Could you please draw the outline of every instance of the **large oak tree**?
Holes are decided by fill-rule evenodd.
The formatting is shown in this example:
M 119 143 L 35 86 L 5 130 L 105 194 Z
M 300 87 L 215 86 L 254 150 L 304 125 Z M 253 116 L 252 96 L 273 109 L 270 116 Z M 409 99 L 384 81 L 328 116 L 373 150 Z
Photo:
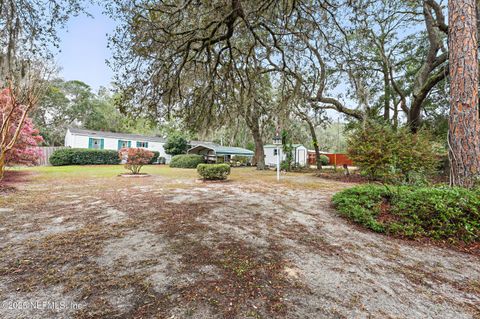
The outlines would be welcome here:
M 405 117 L 414 132 L 420 127 L 423 110 L 432 91 L 446 78 L 448 67 L 448 53 L 446 49 L 447 26 L 441 1 L 431 0 L 401 1 L 367 1 L 355 2 L 348 0 L 320 1 L 255 1 L 231 0 L 170 2 L 141 0 L 133 2 L 124 0 L 111 7 L 112 15 L 124 21 L 111 42 L 117 49 L 113 65 L 119 75 L 118 79 L 135 111 L 140 107 L 160 117 L 163 112 L 188 107 L 195 103 L 213 106 L 222 92 L 226 77 L 240 72 L 255 59 L 260 61 L 264 72 L 272 73 L 271 77 L 279 83 L 285 79 L 294 87 L 299 83 L 301 89 L 296 92 L 321 109 L 332 109 L 358 121 L 378 113 L 381 105 L 384 119 L 396 123 Z M 246 81 L 238 79 L 243 87 Z

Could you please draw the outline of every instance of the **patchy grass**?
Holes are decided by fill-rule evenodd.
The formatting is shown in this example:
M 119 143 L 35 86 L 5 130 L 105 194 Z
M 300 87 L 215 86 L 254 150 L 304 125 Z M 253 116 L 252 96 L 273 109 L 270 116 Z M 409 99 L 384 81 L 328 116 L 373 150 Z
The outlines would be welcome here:
M 51 178 L 72 178 L 80 176 L 84 178 L 91 178 L 114 177 L 126 172 L 125 168 L 121 165 L 87 165 L 83 166 L 61 166 L 57 167 L 51 166 L 33 167 L 20 169 L 23 170 L 33 172 L 40 173 L 42 178 L 50 179 Z M 161 175 L 166 177 L 179 178 L 190 178 L 196 176 L 196 170 L 177 169 L 173 169 L 165 165 L 147 165 L 142 168 L 142 172 L 154 175 Z
M 28 182 L 29 175 L 28 173 L 24 171 L 12 170 L 5 170 L 3 178 L 0 183 L 0 195 L 14 192 L 17 190 L 15 186 L 15 184 L 24 183 Z

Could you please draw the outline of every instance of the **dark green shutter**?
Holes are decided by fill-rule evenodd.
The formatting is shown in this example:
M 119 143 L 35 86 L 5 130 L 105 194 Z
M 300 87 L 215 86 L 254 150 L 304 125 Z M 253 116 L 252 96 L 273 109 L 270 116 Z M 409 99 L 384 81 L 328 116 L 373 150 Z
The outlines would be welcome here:
M 131 141 L 128 141 L 128 148 L 132 147 L 131 146 Z
M 145 148 L 148 148 L 148 142 L 145 142 Z
M 136 147 L 139 148 L 141 146 L 141 142 L 137 141 L 136 143 Z
M 101 139 L 100 142 L 100 149 L 104 149 L 104 139 Z
M 89 149 L 93 148 L 93 138 L 89 138 L 89 142 L 88 147 Z
M 119 151 L 122 147 L 122 140 L 118 140 L 118 149 Z

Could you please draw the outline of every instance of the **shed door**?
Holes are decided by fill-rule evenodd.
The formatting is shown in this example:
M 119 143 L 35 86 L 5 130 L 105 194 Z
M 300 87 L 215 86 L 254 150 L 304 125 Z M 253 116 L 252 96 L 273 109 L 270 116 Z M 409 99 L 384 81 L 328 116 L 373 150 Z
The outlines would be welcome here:
M 306 151 L 303 149 L 299 149 L 298 152 L 298 161 L 297 159 L 298 164 L 303 165 L 307 164 L 306 163 Z

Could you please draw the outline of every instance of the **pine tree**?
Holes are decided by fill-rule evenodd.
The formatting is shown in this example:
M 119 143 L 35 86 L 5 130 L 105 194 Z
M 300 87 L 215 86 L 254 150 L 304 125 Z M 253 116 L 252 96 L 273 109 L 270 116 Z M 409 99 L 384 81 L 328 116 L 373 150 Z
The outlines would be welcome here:
M 449 55 L 451 88 L 450 97 L 449 140 L 450 178 L 451 185 L 467 187 L 473 187 L 480 176 L 480 118 L 478 102 L 478 87 L 479 75 L 477 45 L 477 21 L 476 0 L 449 0 L 448 6 L 449 10 Z

